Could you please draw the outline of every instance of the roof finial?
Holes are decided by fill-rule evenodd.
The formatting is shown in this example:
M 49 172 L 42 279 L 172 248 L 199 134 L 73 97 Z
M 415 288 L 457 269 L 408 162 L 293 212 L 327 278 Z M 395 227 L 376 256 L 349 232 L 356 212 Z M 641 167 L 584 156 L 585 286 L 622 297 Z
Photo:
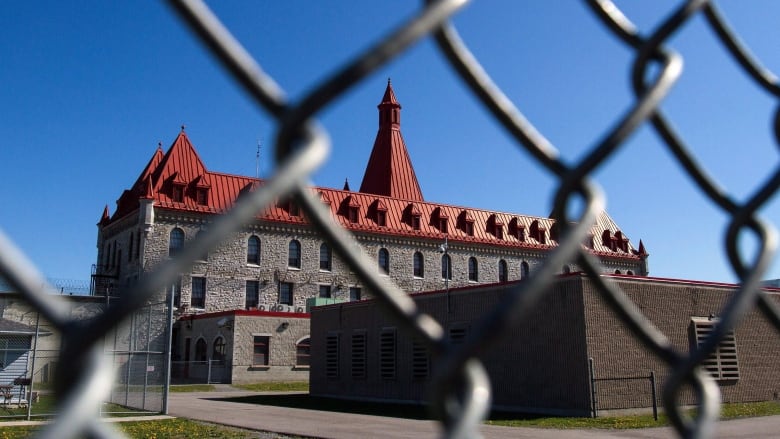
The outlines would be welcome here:
M 388 77 L 388 86 L 391 85 L 391 79 L 392 78 Z
M 182 133 L 185 132 L 186 126 L 187 125 L 183 124 L 181 126 L 181 131 Z

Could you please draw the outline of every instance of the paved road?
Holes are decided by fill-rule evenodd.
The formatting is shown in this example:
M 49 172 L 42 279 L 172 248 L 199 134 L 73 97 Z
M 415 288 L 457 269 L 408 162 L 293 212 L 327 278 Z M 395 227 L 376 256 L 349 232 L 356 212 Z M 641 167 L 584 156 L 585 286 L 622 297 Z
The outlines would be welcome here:
M 169 400 L 169 415 L 206 421 L 243 428 L 319 438 L 357 439 L 374 438 L 403 439 L 407 438 L 438 437 L 440 432 L 436 422 L 365 415 L 318 411 L 230 402 L 222 399 L 257 394 L 252 392 L 221 391 L 198 393 L 171 393 Z M 586 438 L 677 438 L 672 428 L 654 428 L 634 430 L 552 430 L 548 429 L 501 427 L 483 425 L 481 431 L 484 437 L 489 439 L 518 438 L 563 439 Z M 723 421 L 718 424 L 715 438 L 780 438 L 780 416 Z

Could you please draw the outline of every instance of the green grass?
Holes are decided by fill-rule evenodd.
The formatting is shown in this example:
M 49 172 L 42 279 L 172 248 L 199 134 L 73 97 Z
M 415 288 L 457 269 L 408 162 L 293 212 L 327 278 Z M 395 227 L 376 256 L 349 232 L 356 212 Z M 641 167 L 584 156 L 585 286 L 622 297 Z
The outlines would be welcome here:
M 531 417 L 525 418 L 508 415 L 493 415 L 486 423 L 492 425 L 519 427 L 535 427 L 561 429 L 580 429 L 584 428 L 607 429 L 631 429 L 655 427 L 670 425 L 668 418 L 665 414 L 659 414 L 658 421 L 654 420 L 651 414 L 645 415 L 617 416 L 593 418 L 539 417 Z M 768 402 L 740 403 L 727 403 L 722 405 L 720 419 L 731 419 L 749 417 L 780 415 L 780 404 L 770 401 Z M 688 410 L 688 416 L 695 416 L 695 410 Z
M 294 382 L 265 382 L 249 384 L 238 384 L 233 386 L 244 390 L 261 392 L 276 391 L 300 391 L 309 392 L 309 383 L 305 381 L 298 381 Z
M 114 426 L 130 438 L 171 439 L 185 439 L 189 438 L 200 439 L 244 439 L 260 437 L 294 439 L 295 437 L 280 435 L 271 433 L 263 434 L 253 431 L 199 422 L 183 419 L 172 419 L 168 420 L 142 421 L 125 422 L 116 424 Z M 42 427 L 3 427 L 0 431 L 0 439 L 5 439 L 29 437 Z
M 174 385 L 170 386 L 170 392 L 174 393 L 177 392 L 179 393 L 184 392 L 208 392 L 213 391 L 216 389 L 214 385 L 208 384 L 192 384 L 190 385 Z

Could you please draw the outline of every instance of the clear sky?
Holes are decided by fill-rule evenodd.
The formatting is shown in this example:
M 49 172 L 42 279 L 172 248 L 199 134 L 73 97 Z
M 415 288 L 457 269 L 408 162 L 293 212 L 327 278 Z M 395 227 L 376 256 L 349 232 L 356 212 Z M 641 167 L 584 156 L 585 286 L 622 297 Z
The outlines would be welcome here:
M 106 204 L 113 213 L 119 195 L 132 184 L 160 142 L 167 150 L 183 124 L 209 170 L 254 176 L 257 141 L 262 141 L 261 175 L 271 175 L 274 122 L 229 79 L 163 2 L 40 2 L 4 0 L 0 19 L 0 227 L 49 277 L 87 280 L 96 257 L 96 225 Z M 389 76 L 402 106 L 402 130 L 426 200 L 493 210 L 543 216 L 549 214 L 556 181 L 515 145 L 459 81 L 428 38 L 355 86 L 318 116 L 334 142 L 330 160 L 311 178 L 316 185 L 340 188 L 347 177 L 353 189 L 358 189 L 377 129 L 377 107 Z M 514 104 L 571 162 L 582 156 L 633 103 L 629 77 L 633 54 L 602 27 L 581 2 L 494 0 L 467 5 L 453 20 L 465 42 Z M 649 251 L 652 276 L 731 282 L 737 280 L 726 259 L 722 237 L 728 219 L 696 190 L 651 129 L 645 125 L 593 176 L 607 194 L 607 210 L 636 246 L 641 238 Z M 684 56 L 684 74 L 663 103 L 663 110 L 705 166 L 730 193 L 744 199 L 775 170 L 779 155 L 771 127 L 777 103 L 738 69 L 698 16 L 677 34 L 670 45 Z M 421 1 L 219 1 L 211 7 L 293 100 L 415 12 Z M 740 35 L 770 70 L 779 71 L 780 1 L 730 2 L 720 6 Z M 679 2 L 667 1 L 617 2 L 645 34 Z M 780 206 L 774 198 L 761 214 L 773 224 L 779 216 Z M 776 261 L 764 278 L 780 278 L 780 265 Z

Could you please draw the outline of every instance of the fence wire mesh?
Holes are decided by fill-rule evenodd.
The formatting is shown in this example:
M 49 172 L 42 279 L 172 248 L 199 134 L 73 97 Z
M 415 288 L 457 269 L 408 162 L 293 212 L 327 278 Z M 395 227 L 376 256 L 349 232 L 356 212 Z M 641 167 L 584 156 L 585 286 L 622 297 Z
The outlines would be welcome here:
M 436 395 L 432 404 L 447 437 L 474 437 L 490 406 L 490 391 L 484 367 L 474 358 L 496 339 L 492 337 L 529 314 L 554 278 L 559 267 L 575 259 L 636 338 L 668 365 L 668 379 L 662 391 L 663 406 L 681 437 L 706 437 L 712 434 L 719 407 L 719 388 L 699 366 L 716 348 L 721 339 L 755 306 L 780 330 L 780 312 L 759 289 L 759 282 L 776 250 L 776 231 L 756 213 L 780 187 L 780 169 L 745 202 L 726 193 L 698 162 L 663 113 L 660 104 L 680 75 L 682 58 L 669 44 L 670 38 L 690 20 L 701 13 L 727 51 L 756 84 L 772 96 L 780 96 L 777 78 L 760 64 L 739 41 L 712 2 L 700 0 L 685 1 L 651 32 L 645 35 L 609 0 L 586 1 L 596 18 L 635 54 L 630 78 L 636 100 L 614 126 L 604 129 L 602 139 L 574 164 L 563 163 L 552 145 L 520 112 L 487 75 L 448 20 L 467 0 L 424 1 L 419 13 L 317 85 L 300 102 L 288 102 L 283 91 L 200 0 L 171 0 L 172 6 L 258 106 L 274 118 L 279 133 L 274 143 L 278 165 L 276 173 L 261 187 L 220 218 L 208 233 L 198 237 L 176 258 L 166 262 L 124 292 L 121 306 L 109 306 L 102 314 L 80 322 L 70 318 L 66 306 L 53 295 L 58 294 L 33 267 L 6 236 L 0 234 L 0 273 L 62 334 L 63 344 L 56 378 L 61 409 L 58 421 L 42 432 L 41 437 L 115 436 L 96 420 L 99 404 L 109 398 L 113 367 L 103 354 L 102 338 L 188 268 L 199 255 L 212 248 L 279 196 L 294 196 L 312 222 L 390 312 L 441 358 L 435 383 Z M 483 105 L 517 141 L 518 147 L 530 153 L 539 165 L 558 178 L 553 215 L 561 227 L 561 243 L 529 281 L 521 284 L 476 327 L 463 344 L 449 345 L 440 324 L 418 310 L 405 292 L 379 278 L 371 261 L 353 246 L 348 232 L 337 226 L 304 183 L 323 162 L 330 146 L 327 134 L 314 118 L 344 92 L 405 51 L 411 44 L 427 36 L 433 37 L 451 67 Z M 720 315 L 721 323 L 697 350 L 682 353 L 635 308 L 619 287 L 600 276 L 600 262 L 580 246 L 604 203 L 604 196 L 591 178 L 593 172 L 620 149 L 629 135 L 645 124 L 652 128 L 705 197 L 731 218 L 724 239 L 730 264 L 741 282 Z M 746 233 L 755 235 L 761 246 L 754 259 L 746 260 L 737 247 L 737 236 Z M 683 389 L 692 389 L 698 409 L 692 419 L 680 409 L 679 396 Z M 580 217 L 573 217 L 567 208 L 574 199 L 584 205 Z M 774 135 L 780 135 L 780 118 Z

